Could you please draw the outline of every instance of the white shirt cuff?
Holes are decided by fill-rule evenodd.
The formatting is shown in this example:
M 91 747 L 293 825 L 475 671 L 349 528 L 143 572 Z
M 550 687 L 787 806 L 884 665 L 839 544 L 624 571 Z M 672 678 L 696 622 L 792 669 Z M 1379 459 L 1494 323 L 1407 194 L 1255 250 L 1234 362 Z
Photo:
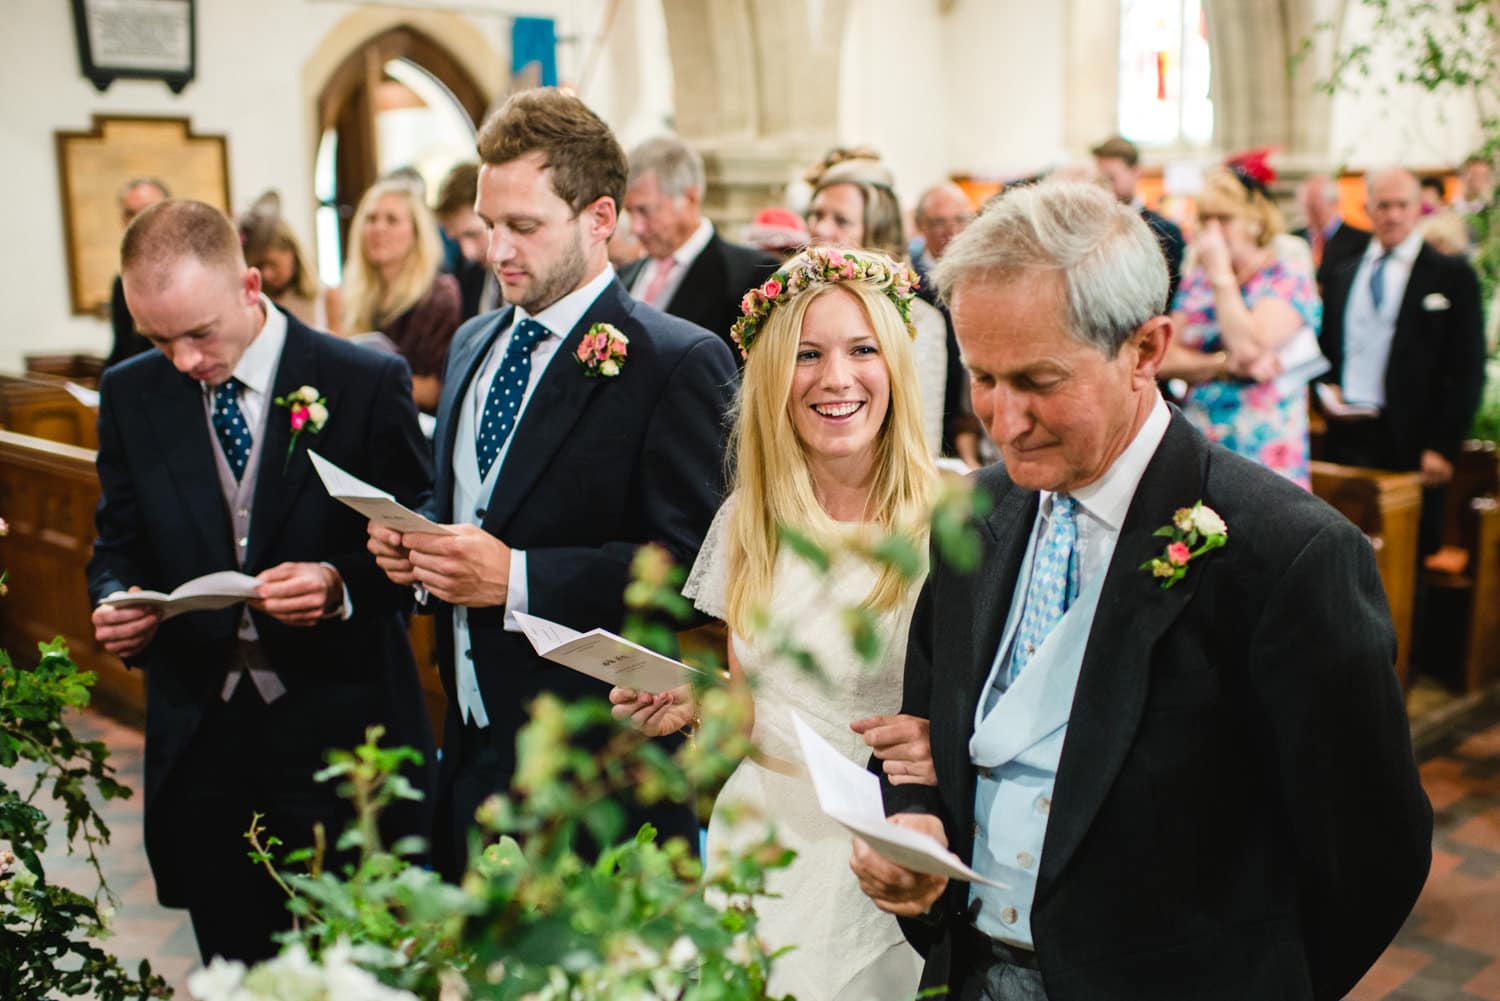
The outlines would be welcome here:
M 527 582 L 527 557 L 524 551 L 512 550 L 509 572 L 507 600 L 503 626 L 506 631 L 522 632 L 522 626 L 513 614 L 517 612 L 529 613 Z
M 338 616 L 341 620 L 346 621 L 352 618 L 353 612 L 352 600 L 346 583 L 344 583 L 340 574 L 340 581 L 343 594 L 343 601 Z M 334 571 L 338 575 L 337 567 L 327 562 L 321 562 L 320 565 Z

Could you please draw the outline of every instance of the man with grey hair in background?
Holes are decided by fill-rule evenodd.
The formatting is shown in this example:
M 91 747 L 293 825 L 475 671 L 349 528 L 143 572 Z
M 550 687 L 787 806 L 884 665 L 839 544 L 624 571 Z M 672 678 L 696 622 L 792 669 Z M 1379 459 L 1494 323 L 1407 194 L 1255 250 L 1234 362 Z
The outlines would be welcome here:
M 683 141 L 673 136 L 659 136 L 642 142 L 629 154 L 629 171 L 624 207 L 630 218 L 630 229 L 649 256 L 620 269 L 620 278 L 632 297 L 710 330 L 729 345 L 738 361 L 741 355 L 730 337 L 730 329 L 740 314 L 739 305 L 744 293 L 774 273 L 777 260 L 755 249 L 723 240 L 702 213 L 706 177 L 701 156 Z
M 111 350 L 105 361 L 106 369 L 152 348 L 151 342 L 137 331 L 125 299 L 121 277 L 117 275 L 112 286 L 110 312 L 113 339 Z M 164 182 L 154 177 L 135 177 L 127 181 L 121 188 L 118 194 L 122 228 L 128 228 L 136 216 L 152 205 L 169 198 L 170 194 Z
M 1316 269 L 1316 279 L 1321 293 L 1329 274 L 1339 269 L 1345 262 L 1362 254 L 1370 241 L 1370 232 L 1350 224 L 1344 220 L 1339 210 L 1339 190 L 1336 180 L 1326 175 L 1316 174 L 1308 177 L 1298 186 L 1296 196 L 1305 221 L 1304 227 L 1294 231 L 1293 235 L 1303 238 L 1309 244 Z
M 950 245 L 937 272 L 973 382 L 975 407 L 1004 458 L 977 474 L 976 486 L 991 498 L 977 572 L 964 574 L 936 553 L 910 629 L 903 712 L 928 719 L 937 786 L 881 782 L 890 819 L 943 841 L 991 883 L 961 883 L 900 868 L 857 840 L 851 867 L 876 906 L 901 916 L 909 938 L 928 955 L 922 987 L 948 986 L 954 999 L 1341 999 L 1387 946 L 1416 900 L 1430 864 L 1431 809 L 1419 781 L 1394 668 L 1394 636 L 1370 544 L 1352 524 L 1304 490 L 1208 441 L 1160 397 L 1155 378 L 1172 331 L 1161 311 L 1168 278 L 1156 240 L 1140 216 L 1095 186 L 1050 182 L 1006 194 Z

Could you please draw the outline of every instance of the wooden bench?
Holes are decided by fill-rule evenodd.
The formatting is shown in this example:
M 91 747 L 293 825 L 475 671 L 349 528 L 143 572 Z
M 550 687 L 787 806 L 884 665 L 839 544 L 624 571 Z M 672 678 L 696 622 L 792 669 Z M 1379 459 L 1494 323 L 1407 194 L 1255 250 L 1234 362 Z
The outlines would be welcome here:
M 97 388 L 106 359 L 90 354 L 73 353 L 69 354 L 27 354 L 24 359 L 27 374 L 32 376 L 72 382 L 92 388 Z
M 1429 613 L 1424 628 L 1424 660 L 1429 652 L 1439 670 L 1452 663 L 1459 666 L 1452 679 L 1466 692 L 1476 692 L 1500 677 L 1500 499 L 1500 457 L 1493 442 L 1467 441 L 1455 463 L 1454 476 L 1447 491 L 1443 547 L 1425 561 L 1425 581 L 1429 589 Z
M 1417 473 L 1398 473 L 1312 461 L 1311 466 L 1312 492 L 1345 515 L 1369 538 L 1374 548 L 1377 566 L 1390 608 L 1397 637 L 1396 672 L 1404 688 L 1408 684 L 1418 555 L 1418 542 L 1422 497 L 1420 478 Z
M 62 381 L 42 380 L 35 378 L 0 374 L 0 427 L 19 434 L 89 449 L 97 449 L 97 411 L 79 401 L 64 388 Z

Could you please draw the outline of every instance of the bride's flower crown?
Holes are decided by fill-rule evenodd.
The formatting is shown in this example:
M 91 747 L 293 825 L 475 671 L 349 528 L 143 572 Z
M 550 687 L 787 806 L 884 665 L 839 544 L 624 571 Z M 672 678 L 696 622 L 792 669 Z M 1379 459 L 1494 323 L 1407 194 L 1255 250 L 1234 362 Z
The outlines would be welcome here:
M 843 282 L 860 283 L 884 292 L 896 307 L 910 335 L 916 337 L 911 317 L 911 304 L 919 279 L 909 267 L 880 254 L 863 251 L 844 251 L 827 247 L 809 248 L 787 262 L 759 287 L 752 289 L 742 298 L 740 307 L 742 315 L 734 324 L 730 334 L 745 358 L 772 309 L 813 286 Z

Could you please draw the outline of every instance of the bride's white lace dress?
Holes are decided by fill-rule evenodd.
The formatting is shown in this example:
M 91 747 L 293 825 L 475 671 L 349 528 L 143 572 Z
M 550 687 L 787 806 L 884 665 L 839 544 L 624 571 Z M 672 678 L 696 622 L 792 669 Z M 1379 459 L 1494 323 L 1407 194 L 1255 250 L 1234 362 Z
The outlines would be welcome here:
M 906 641 L 916 586 L 901 607 L 881 617 L 882 654 L 874 664 L 862 661 L 854 649 L 840 614 L 866 598 L 877 576 L 865 561 L 848 559 L 836 563 L 828 578 L 820 578 L 807 562 L 783 549 L 774 574 L 774 590 L 769 609 L 773 629 L 788 629 L 793 643 L 816 656 L 822 675 L 815 678 L 777 652 L 770 636 L 752 640 L 733 634 L 734 653 L 752 685 L 755 717 L 754 740 L 766 761 L 742 761 L 725 785 L 710 816 L 706 864 L 761 838 L 769 821 L 781 843 L 797 852 L 791 867 L 770 874 L 769 891 L 780 896 L 755 899 L 761 937 L 773 947 L 796 946 L 775 962 L 770 995 L 791 994 L 804 1001 L 905 1001 L 915 997 L 922 958 L 905 942 L 895 918 L 878 910 L 861 891 L 849 867 L 851 835 L 820 812 L 811 783 L 802 770 L 790 716 L 793 710 L 852 761 L 865 765 L 870 753 L 862 738 L 848 727 L 853 720 L 899 711 Z M 735 499 L 731 496 L 717 514 L 683 591 L 703 613 L 723 619 L 729 558 L 727 518 Z

